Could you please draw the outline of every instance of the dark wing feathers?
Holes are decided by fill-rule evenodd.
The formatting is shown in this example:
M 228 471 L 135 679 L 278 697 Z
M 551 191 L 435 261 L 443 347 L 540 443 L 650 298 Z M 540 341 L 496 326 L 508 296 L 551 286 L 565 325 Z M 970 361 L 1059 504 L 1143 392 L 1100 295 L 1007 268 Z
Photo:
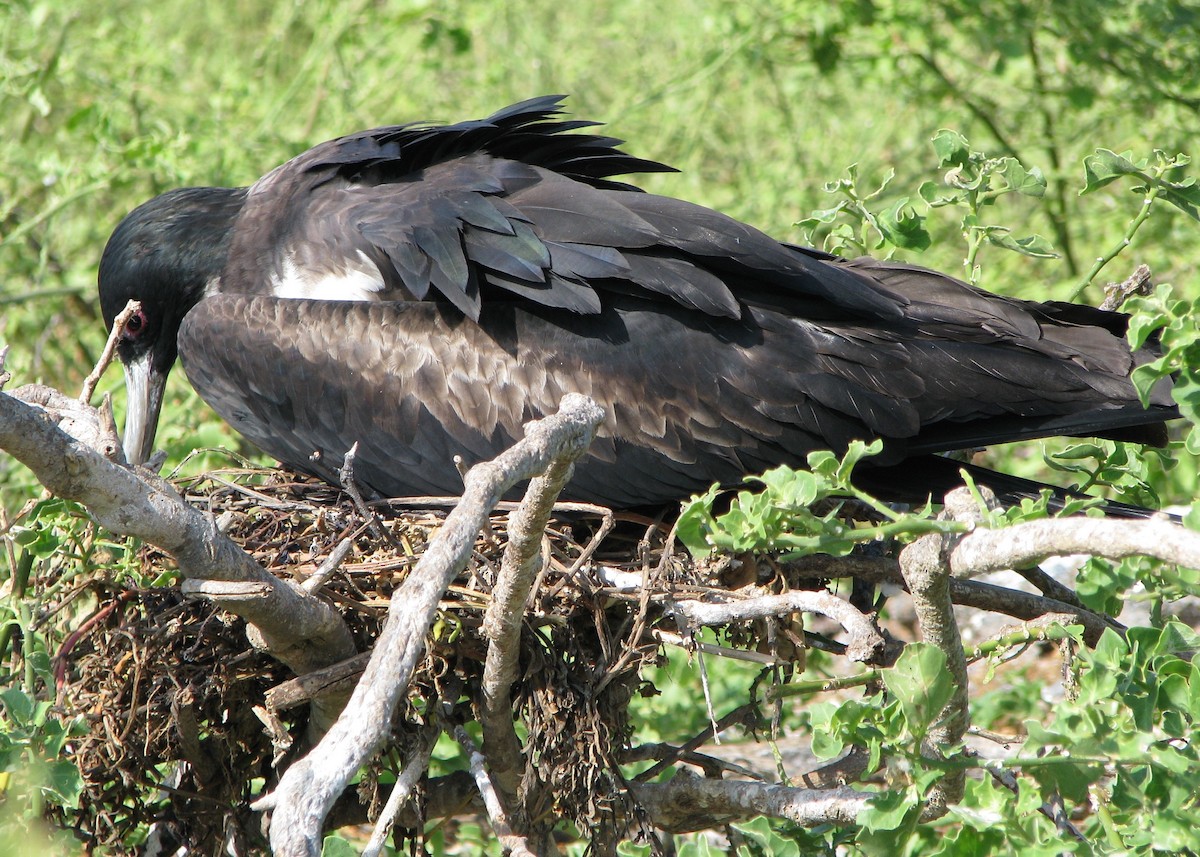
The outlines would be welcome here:
M 456 452 L 475 459 L 493 456 L 520 436 L 523 423 L 554 411 L 565 392 L 582 392 L 595 398 L 610 414 L 598 444 L 579 468 L 585 488 L 573 489 L 575 498 L 622 505 L 669 501 L 714 479 L 731 480 L 780 460 L 796 462 L 818 442 L 811 426 L 770 415 L 762 400 L 795 399 L 812 368 L 812 359 L 789 360 L 790 351 L 805 344 L 802 331 L 794 342 L 773 335 L 763 348 L 741 350 L 732 358 L 698 313 L 607 308 L 589 319 L 589 326 L 605 329 L 594 337 L 508 303 L 485 306 L 480 326 L 458 324 L 429 302 L 343 304 L 220 294 L 203 300 L 188 316 L 180 333 L 180 351 L 189 378 L 210 404 L 258 447 L 293 465 L 330 479 L 350 443 L 360 441 L 355 474 L 366 484 L 385 494 L 454 493 L 461 485 L 451 459 Z M 743 321 L 723 320 L 727 340 L 754 335 Z M 606 458 L 621 474 L 608 489 L 608 478 L 595 470 Z M 234 335 L 240 338 L 237 352 L 220 346 Z M 270 389 L 263 396 L 251 389 L 251 378 Z M 774 379 L 755 374 L 766 367 Z M 631 341 L 654 346 L 629 347 Z
M 974 343 L 889 341 L 885 330 L 854 327 L 817 328 L 759 309 L 740 319 L 716 318 L 687 308 L 649 307 L 635 298 L 616 298 L 590 316 L 549 313 L 533 304 L 492 302 L 482 307 L 479 324 L 461 324 L 434 302 L 338 303 L 220 294 L 203 300 L 188 316 L 180 334 L 180 353 L 192 383 L 219 413 L 257 446 L 292 465 L 332 480 L 349 444 L 360 442 L 355 473 L 364 484 L 385 495 L 451 494 L 462 488 L 452 457 L 491 458 L 520 436 L 524 422 L 554 412 L 563 394 L 576 391 L 596 398 L 609 416 L 567 491 L 571 498 L 620 506 L 669 502 L 716 481 L 733 481 L 780 463 L 800 464 L 813 448 L 843 448 L 854 438 L 885 437 L 885 464 L 913 452 L 957 447 L 964 438 L 996 439 L 995 425 L 1014 437 L 1036 426 L 1069 433 L 1073 427 L 1117 425 L 1132 415 L 1132 390 L 1117 404 L 1097 396 L 1083 368 L 1023 350 L 1015 370 L 1023 378 L 1003 377 L 975 352 L 988 347 Z M 1037 376 L 1037 391 L 1022 382 Z M 223 347 L 235 335 L 239 349 Z M 1083 421 L 1063 418 L 1075 410 Z
M 567 391 L 593 396 L 609 416 L 569 489 L 575 498 L 620 505 L 661 502 L 780 463 L 800 464 L 814 448 L 843 449 L 853 438 L 887 439 L 885 458 L 1010 438 L 1136 426 L 1137 401 L 1127 376 L 1142 355 L 1130 355 L 1118 316 L 1064 304 L 1040 304 L 993 296 L 945 275 L 896 262 L 837 259 L 819 251 L 781 244 L 758 230 L 694 204 L 620 188 L 611 175 L 667 168 L 626 156 L 611 137 L 572 133 L 593 123 L 560 119 L 557 96 L 508 107 L 485 120 L 445 127 L 394 126 L 322 144 L 263 178 L 248 194 L 223 280 L 225 291 L 262 292 L 262 260 L 315 267 L 340 259 L 366 259 L 379 270 L 378 303 L 341 304 L 226 295 L 206 299 L 187 318 L 179 344 L 189 376 L 207 400 L 254 443 L 287 462 L 330 479 L 351 441 L 361 441 L 357 470 L 361 480 L 383 494 L 456 493 L 461 486 L 452 456 L 490 457 L 519 437 L 523 422 L 552 412 Z M 1166 386 L 1153 397 L 1160 417 L 1171 415 Z M 218 345 L 250 331 L 250 340 L 235 353 Z M 269 389 L 246 394 L 256 377 Z

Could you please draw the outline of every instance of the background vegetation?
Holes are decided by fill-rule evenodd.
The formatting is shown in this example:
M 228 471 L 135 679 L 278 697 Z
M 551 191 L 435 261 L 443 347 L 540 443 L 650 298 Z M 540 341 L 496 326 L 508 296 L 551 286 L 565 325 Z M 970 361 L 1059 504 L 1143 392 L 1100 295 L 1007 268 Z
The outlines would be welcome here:
M 0 7 L 0 340 L 12 347 L 7 366 L 19 383 L 41 381 L 73 392 L 93 364 L 104 337 L 94 296 L 95 267 L 107 236 L 122 215 L 149 196 L 178 185 L 243 185 L 312 144 L 351 130 L 399 121 L 469 119 L 538 93 L 567 92 L 575 115 L 603 120 L 636 154 L 674 164 L 683 172 L 638 180 L 648 189 L 711 205 L 786 240 L 888 252 L 977 280 L 986 288 L 1026 297 L 1100 301 L 1100 283 L 1123 279 L 1142 262 L 1188 306 L 1199 297 L 1196 209 L 1185 166 L 1154 159 L 1154 150 L 1195 153 L 1200 120 L 1200 11 L 1193 3 L 1135 0 L 1117 7 L 1088 0 L 974 3 L 957 0 L 863 0 L 834 4 L 807 0 L 507 1 L 496 0 L 155 3 L 10 0 Z M 0 765 L 19 772 L 32 759 L 53 766 L 66 733 L 47 730 L 46 681 L 29 621 L 36 607 L 11 597 L 5 610 L 25 641 L 24 659 L 11 658 Z M 942 127 L 960 131 L 972 151 L 1016 158 L 1025 176 L 1040 171 L 1045 189 L 937 203 L 956 190 L 943 180 L 958 165 L 930 143 Z M 159 438 L 176 465 L 196 447 L 240 445 L 175 372 Z M 46 528 L 25 519 L 24 554 L 8 543 L 0 567 L 10 594 L 21 589 L 21 555 L 40 560 L 75 550 L 62 508 L 42 507 Z M 1099 148 L 1125 153 L 1178 189 L 1161 195 L 1145 223 L 1138 175 L 1086 182 L 1083 160 Z M 1180 447 L 1168 474 L 1155 457 L 1124 460 L 1167 502 L 1189 502 L 1197 493 L 1195 458 Z M 0 455 L 0 508 L 12 516 L 38 490 L 24 469 Z M 54 767 L 31 774 L 48 800 L 69 803 L 71 786 Z M 1008 466 L 1044 470 L 1038 445 L 1031 445 Z M 985 192 L 1021 183 L 994 162 Z M 905 228 L 875 230 L 860 201 L 886 183 L 865 208 Z M 695 717 L 688 694 L 662 716 Z M 1177 308 L 1174 324 L 1184 327 L 1179 362 L 1189 346 L 1187 314 Z M 1020 247 L 1054 257 L 1038 258 L 998 246 L 1037 235 Z M 101 389 L 120 390 L 119 373 L 111 370 Z M 1096 259 L 1116 259 L 1089 282 Z

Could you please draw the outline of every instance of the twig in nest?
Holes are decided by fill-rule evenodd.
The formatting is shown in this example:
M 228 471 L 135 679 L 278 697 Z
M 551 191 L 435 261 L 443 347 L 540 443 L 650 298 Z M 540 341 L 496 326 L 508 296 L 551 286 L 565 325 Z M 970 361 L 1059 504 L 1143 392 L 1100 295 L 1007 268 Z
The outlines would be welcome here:
M 130 318 L 141 310 L 141 302 L 134 300 L 129 300 L 125 307 L 116 317 L 103 350 L 96 365 L 84 381 L 79 399 L 83 403 L 89 403 L 104 372 L 111 362 L 121 334 Z
M 401 810 L 408 800 L 427 768 L 440 731 L 434 719 L 430 725 L 425 727 L 420 734 L 418 745 L 408 757 L 377 820 L 368 843 L 362 853 L 362 857 L 378 857 Z
M 354 543 L 352 538 L 347 537 L 341 541 L 329 556 L 313 574 L 301 584 L 301 588 L 307 593 L 312 594 L 327 582 L 330 577 L 339 569 L 353 548 Z
M 453 730 L 454 736 L 468 756 L 470 770 L 483 799 L 492 828 L 505 851 L 517 857 L 535 857 L 525 838 L 513 832 L 504 809 L 497 795 L 490 777 L 485 768 L 485 758 L 466 731 L 461 725 L 456 725 Z
M 671 557 L 676 537 L 678 522 L 673 525 L 663 545 L 660 560 L 652 572 L 648 560 L 649 540 L 651 533 L 661 524 L 661 516 L 648 526 L 642 545 L 643 556 L 641 589 L 638 601 L 638 610 L 621 654 L 616 663 L 607 669 L 605 674 L 597 684 L 596 693 L 600 693 L 610 683 L 621 674 L 635 656 L 639 654 L 639 646 L 646 626 L 650 599 L 655 584 L 665 573 Z
M 600 545 L 615 527 L 615 516 L 612 509 L 601 506 L 595 506 L 594 510 L 601 515 L 601 525 L 569 569 L 568 576 L 573 579 L 594 554 Z M 559 504 L 555 504 L 557 510 Z
M 293 745 L 293 738 L 288 730 L 273 708 L 255 705 L 251 710 L 263 725 L 272 742 L 273 752 L 272 764 L 277 765 L 286 755 Z

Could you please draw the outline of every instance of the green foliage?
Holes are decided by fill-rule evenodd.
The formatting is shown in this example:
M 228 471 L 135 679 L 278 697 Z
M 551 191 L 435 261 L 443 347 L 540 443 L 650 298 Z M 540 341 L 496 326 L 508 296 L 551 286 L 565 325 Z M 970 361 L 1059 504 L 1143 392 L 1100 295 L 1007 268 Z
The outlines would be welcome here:
M 860 543 L 895 537 L 908 537 L 930 532 L 962 532 L 963 524 L 934 520 L 929 508 L 915 514 L 897 513 L 851 484 L 850 478 L 856 464 L 863 458 L 880 452 L 882 445 L 878 440 L 868 445 L 855 440 L 841 460 L 826 450 L 808 455 L 809 471 L 778 467 L 748 481 L 762 483 L 763 490 L 738 492 L 728 512 L 714 516 L 713 505 L 724 491 L 717 485 L 683 505 L 677 531 L 679 539 L 698 557 L 714 549 L 734 553 L 782 550 L 786 559 L 817 552 L 842 557 Z M 887 521 L 882 524 L 856 527 L 846 522 L 841 504 L 825 502 L 837 498 L 854 498 Z M 822 504 L 829 507 L 825 514 L 815 514 L 813 507 Z
M 336 834 L 326 836 L 322 845 L 321 857 L 357 857 L 358 852 L 348 840 Z
M 917 212 L 908 197 L 899 197 L 890 206 L 875 213 L 867 203 L 874 203 L 884 194 L 895 175 L 895 170 L 889 170 L 876 190 L 863 194 L 858 187 L 858 166 L 853 164 L 846 168 L 845 177 L 824 185 L 825 192 L 843 197 L 833 207 L 814 211 L 796 224 L 805 231 L 805 240 L 811 244 L 823 244 L 824 249 L 839 255 L 852 256 L 892 252 L 896 249 L 928 250 L 932 239 L 924 226 L 925 216 Z M 823 242 L 818 238 L 824 233 Z
M 1015 193 L 1038 199 L 1046 194 L 1046 179 L 1038 167 L 1027 168 L 1012 156 L 993 157 L 972 149 L 967 139 L 957 131 L 942 129 L 931 139 L 942 168 L 948 168 L 942 182 L 951 189 L 947 195 L 932 182 L 923 182 L 918 192 L 931 208 L 951 206 L 965 209 L 960 227 L 968 248 L 964 262 L 970 282 L 978 283 L 981 273 L 977 260 L 980 248 L 987 243 L 1031 257 L 1052 258 L 1057 255 L 1048 241 L 1037 234 L 1014 239 L 1010 228 L 984 222 L 982 211 L 1006 194 Z
M 1143 401 L 1147 401 L 1152 388 L 1164 377 L 1174 377 L 1172 394 L 1182 414 L 1191 426 L 1184 442 L 1184 450 L 1193 455 L 1200 455 L 1200 375 L 1200 330 L 1196 321 L 1200 316 L 1200 298 L 1191 301 L 1178 298 L 1172 286 L 1164 284 L 1157 287 L 1153 296 L 1131 300 L 1129 308 L 1134 314 L 1129 331 L 1129 341 L 1138 349 L 1153 335 L 1158 341 L 1163 355 L 1139 367 L 1133 372 L 1133 380 Z
M 1092 192 L 1128 175 L 1141 182 L 1131 189 L 1143 195 L 1142 204 L 1117 243 L 1106 253 L 1099 255 L 1071 296 L 1077 298 L 1108 263 L 1129 246 L 1134 236 L 1146 221 L 1156 200 L 1161 197 L 1194 219 L 1200 220 L 1197 207 L 1200 202 L 1200 187 L 1196 186 L 1194 176 L 1175 181 L 1167 177 L 1169 173 L 1176 172 L 1190 164 L 1190 156 L 1183 154 L 1169 156 L 1161 150 L 1154 150 L 1152 165 L 1148 158 L 1133 162 L 1130 151 L 1120 155 L 1106 149 L 1097 149 L 1095 153 L 1084 160 L 1086 183 L 1080 195 Z
M 81 724 L 66 724 L 52 716 L 50 702 L 37 700 L 15 686 L 0 691 L 4 712 L 0 719 L 0 770 L 10 776 L 16 774 L 15 782 L 6 783 L 5 788 L 29 803 L 30 817 L 37 818 L 46 803 L 68 808 L 77 807 L 82 787 L 82 778 L 78 769 L 65 755 L 67 743 L 72 736 L 80 734 Z
M 1053 258 L 1057 255 L 1048 241 L 1037 234 L 1015 239 L 1008 227 L 983 222 L 982 211 L 1007 194 L 1014 193 L 1038 199 L 1044 196 L 1047 182 L 1039 168 L 1027 168 L 1012 156 L 992 157 L 971 148 L 967 139 L 957 131 L 941 129 L 931 138 L 932 146 L 942 168 L 947 170 L 942 181 L 945 189 L 932 181 L 924 181 L 917 190 L 920 199 L 901 195 L 884 208 L 881 201 L 896 172 L 890 169 L 877 189 L 866 194 L 859 191 L 857 164 L 847 168 L 845 177 L 824 186 L 824 191 L 843 197 L 834 207 L 815 211 L 796 225 L 805 230 L 806 240 L 839 255 L 891 254 L 898 250 L 924 251 L 932 245 L 932 238 L 926 227 L 928 212 L 938 208 L 951 207 L 963 209 L 960 229 L 968 248 L 964 264 L 971 282 L 978 282 L 982 271 L 976 261 L 980 248 L 986 243 L 1030 257 Z

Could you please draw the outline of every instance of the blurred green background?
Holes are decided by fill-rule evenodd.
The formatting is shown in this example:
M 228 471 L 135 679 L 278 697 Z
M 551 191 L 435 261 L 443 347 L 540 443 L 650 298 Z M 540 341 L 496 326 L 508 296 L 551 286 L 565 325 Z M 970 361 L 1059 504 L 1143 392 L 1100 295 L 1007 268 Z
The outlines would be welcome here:
M 1200 122 L 1200 17 L 1193 3 L 1133 2 L 1117 8 L 1094 2 L 787 2 L 704 0 L 510 3 L 493 0 L 330 2 L 17 2 L 0 6 L 0 333 L 16 383 L 40 381 L 75 391 L 99 352 L 103 334 L 94 296 L 95 268 L 109 231 L 130 208 L 177 185 L 247 185 L 275 165 L 320 141 L 361 128 L 403 121 L 475 119 L 509 103 L 543 93 L 566 93 L 574 115 L 602 120 L 635 154 L 676 165 L 682 173 L 637 179 L 644 187 L 716 207 L 788 241 L 806 240 L 796 221 L 834 201 L 821 187 L 857 163 L 861 186 L 874 188 L 890 169 L 897 175 L 880 199 L 884 205 L 941 176 L 929 139 L 941 127 L 957 128 L 988 154 L 1012 154 L 1047 175 L 1046 197 L 998 202 L 998 218 L 1019 234 L 1039 233 L 1055 245 L 1059 258 L 1033 261 L 995 248 L 982 253 L 982 286 L 1022 296 L 1066 298 L 1092 259 L 1117 241 L 1141 200 L 1123 183 L 1082 199 L 1082 158 L 1099 146 L 1146 157 L 1153 148 L 1187 152 Z M 1137 262 L 1194 293 L 1198 225 L 1169 206 L 1162 206 L 1107 275 L 1122 280 Z M 177 462 L 191 447 L 238 443 L 174 372 L 159 441 Z M 907 257 L 928 266 L 963 273 L 958 216 L 935 210 L 929 218 L 933 247 Z M 0 481 L 6 506 L 33 488 L 24 470 L 0 455 Z M 100 390 L 120 390 L 120 372 L 113 368 Z

